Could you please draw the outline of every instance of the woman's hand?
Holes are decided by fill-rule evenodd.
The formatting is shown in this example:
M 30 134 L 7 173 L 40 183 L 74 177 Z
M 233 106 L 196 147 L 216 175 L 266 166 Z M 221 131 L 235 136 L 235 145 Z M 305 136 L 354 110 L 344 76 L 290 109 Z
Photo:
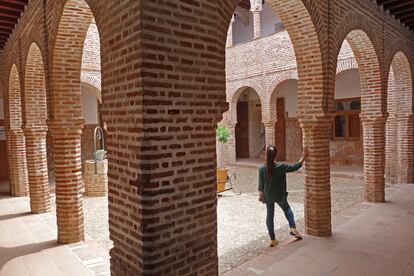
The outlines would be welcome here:
M 307 158 L 309 154 L 309 152 L 310 152 L 308 147 L 305 147 L 303 150 L 301 160 L 300 158 L 300 162 L 303 164 L 304 162 Z
M 261 191 L 259 191 L 259 201 L 262 202 L 263 202 L 264 198 L 264 193 Z

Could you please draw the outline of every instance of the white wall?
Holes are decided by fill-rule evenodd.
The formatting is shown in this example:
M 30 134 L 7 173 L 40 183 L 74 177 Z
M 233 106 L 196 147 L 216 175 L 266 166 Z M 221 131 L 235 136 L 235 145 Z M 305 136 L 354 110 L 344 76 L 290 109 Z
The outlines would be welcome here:
M 249 11 L 242 11 L 248 13 L 248 18 L 249 18 L 247 26 L 245 23 L 236 12 L 235 16 L 235 20 L 233 23 L 233 44 L 236 44 L 249 41 L 253 39 L 254 35 L 253 26 L 253 16 L 251 12 Z
M 359 73 L 356 69 L 354 70 L 350 70 L 342 73 L 340 77 L 336 80 L 335 87 L 335 99 L 356 98 L 361 96 L 360 79 Z M 279 93 L 279 97 L 285 98 L 285 109 L 288 114 L 288 118 L 296 117 L 297 107 L 297 80 L 291 80 L 286 83 Z
M 98 101 L 96 96 L 94 92 L 88 87 L 84 85 L 81 86 L 82 98 L 82 116 L 83 116 L 85 120 L 85 124 L 98 124 Z
M 270 6 L 266 3 L 263 5 L 263 9 L 261 13 L 261 26 L 262 36 L 270 35 L 271 34 L 275 32 L 275 25 L 276 23 L 281 21 L 280 19 Z
M 336 80 L 335 87 L 335 99 L 353 98 L 360 97 L 361 95 L 360 80 L 359 71 L 356 69 L 352 70 L 349 70 L 342 73 L 341 73 L 340 77 Z
M 3 99 L 0 99 L 0 119 L 4 119 L 4 112 Z
M 288 117 L 291 118 L 296 117 L 297 107 L 297 91 L 298 87 L 297 82 L 296 80 L 288 80 L 284 85 L 279 93 L 278 97 L 280 98 L 281 97 L 285 98 L 285 112 L 288 112 Z

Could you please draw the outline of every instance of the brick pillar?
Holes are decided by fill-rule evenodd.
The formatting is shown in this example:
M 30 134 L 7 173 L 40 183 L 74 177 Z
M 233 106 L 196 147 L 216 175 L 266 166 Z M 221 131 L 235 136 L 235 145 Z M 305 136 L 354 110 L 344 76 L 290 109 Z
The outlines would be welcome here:
M 385 181 L 384 177 L 385 167 L 385 127 L 386 117 L 369 118 L 369 117 L 362 118 L 364 153 L 364 175 L 365 197 L 368 202 L 385 202 Z
M 398 131 L 397 129 L 398 135 L 398 183 L 414 183 L 414 115 L 412 114 L 410 115 L 398 115 L 397 119 Z
M 392 184 L 397 184 L 397 152 L 398 154 L 397 147 L 397 136 L 398 132 L 397 123 L 397 118 L 395 114 L 388 116 L 386 127 L 386 161 L 385 174 L 386 182 Z
M 230 22 L 228 31 L 226 43 L 226 47 L 229 47 L 233 46 L 233 24 L 235 20 L 235 19 L 234 15 L 233 15 Z
M 58 235 L 58 241 L 61 243 L 72 243 L 84 240 L 84 222 L 83 211 L 82 190 L 83 184 L 82 180 L 81 161 L 81 139 L 83 119 L 74 119 L 69 122 L 55 120 L 48 123 L 48 125 L 51 130 L 54 140 L 54 157 L 56 188 L 55 187 L 56 196 L 56 200 Z
M 309 157 L 305 164 L 305 225 L 307 234 L 317 236 L 328 236 L 332 234 L 331 223 L 331 206 L 330 183 L 330 161 L 329 148 L 330 132 L 329 132 L 331 120 L 324 118 L 317 121 L 308 121 L 300 120 L 301 126 L 303 133 L 303 145 L 309 147 L 311 152 Z
M 253 15 L 254 39 L 260 38 L 261 36 L 261 8 L 256 8 L 251 10 Z
M 24 132 L 26 139 L 26 150 L 28 174 L 29 181 L 30 201 L 31 209 L 32 213 L 44 213 L 50 211 L 50 195 L 48 177 L 47 154 L 46 142 L 47 126 L 42 127 L 30 128 L 25 128 Z
M 26 152 L 26 144 L 24 134 L 21 129 L 6 129 L 7 145 L 9 159 L 10 181 L 10 191 L 12 196 L 28 196 L 29 192 L 29 185 L 27 169 Z
M 267 122 L 263 122 L 263 123 L 265 127 L 265 140 L 266 146 L 269 145 L 274 145 L 275 143 L 275 135 L 277 135 L 275 132 L 275 123 L 277 122 L 269 121 L 265 121 Z

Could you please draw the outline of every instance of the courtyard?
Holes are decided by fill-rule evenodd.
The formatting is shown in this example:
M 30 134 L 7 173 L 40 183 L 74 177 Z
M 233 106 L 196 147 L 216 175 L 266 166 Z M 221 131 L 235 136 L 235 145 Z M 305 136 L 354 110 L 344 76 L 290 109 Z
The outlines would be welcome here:
M 261 254 L 267 250 L 269 241 L 265 224 L 266 212 L 265 206 L 258 201 L 257 186 L 257 169 L 258 161 L 247 161 L 231 168 L 231 172 L 236 174 L 237 178 L 234 184 L 234 191 L 227 191 L 218 195 L 217 210 L 219 269 L 220 273 L 230 270 Z M 363 182 L 359 176 L 362 172 L 356 168 L 347 168 L 346 173 L 334 172 L 331 179 L 332 207 L 333 215 L 337 215 L 361 202 L 363 198 Z M 108 252 L 114 246 L 109 238 L 108 211 L 108 197 L 84 197 L 85 234 L 91 240 L 95 241 L 103 250 Z M 302 170 L 295 173 L 288 174 L 288 182 L 289 202 L 295 215 L 298 229 L 304 234 L 304 175 Z M 275 218 L 275 226 L 277 238 L 283 242 L 290 239 L 286 220 L 282 211 L 276 207 Z M 55 199 L 52 193 L 51 204 L 52 210 L 56 210 L 54 203 Z

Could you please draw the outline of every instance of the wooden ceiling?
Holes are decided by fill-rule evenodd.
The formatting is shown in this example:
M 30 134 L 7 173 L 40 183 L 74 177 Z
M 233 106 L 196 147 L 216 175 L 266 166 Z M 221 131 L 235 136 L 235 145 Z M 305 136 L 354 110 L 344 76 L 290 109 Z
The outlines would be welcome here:
M 412 32 L 414 29 L 414 0 L 377 0 L 377 4 L 381 6 L 386 10 L 398 20 L 402 23 L 409 27 L 409 28 Z
M 4 47 L 6 43 L 14 29 L 16 24 L 20 18 L 22 13 L 27 5 L 29 0 L 0 0 L 0 49 Z

